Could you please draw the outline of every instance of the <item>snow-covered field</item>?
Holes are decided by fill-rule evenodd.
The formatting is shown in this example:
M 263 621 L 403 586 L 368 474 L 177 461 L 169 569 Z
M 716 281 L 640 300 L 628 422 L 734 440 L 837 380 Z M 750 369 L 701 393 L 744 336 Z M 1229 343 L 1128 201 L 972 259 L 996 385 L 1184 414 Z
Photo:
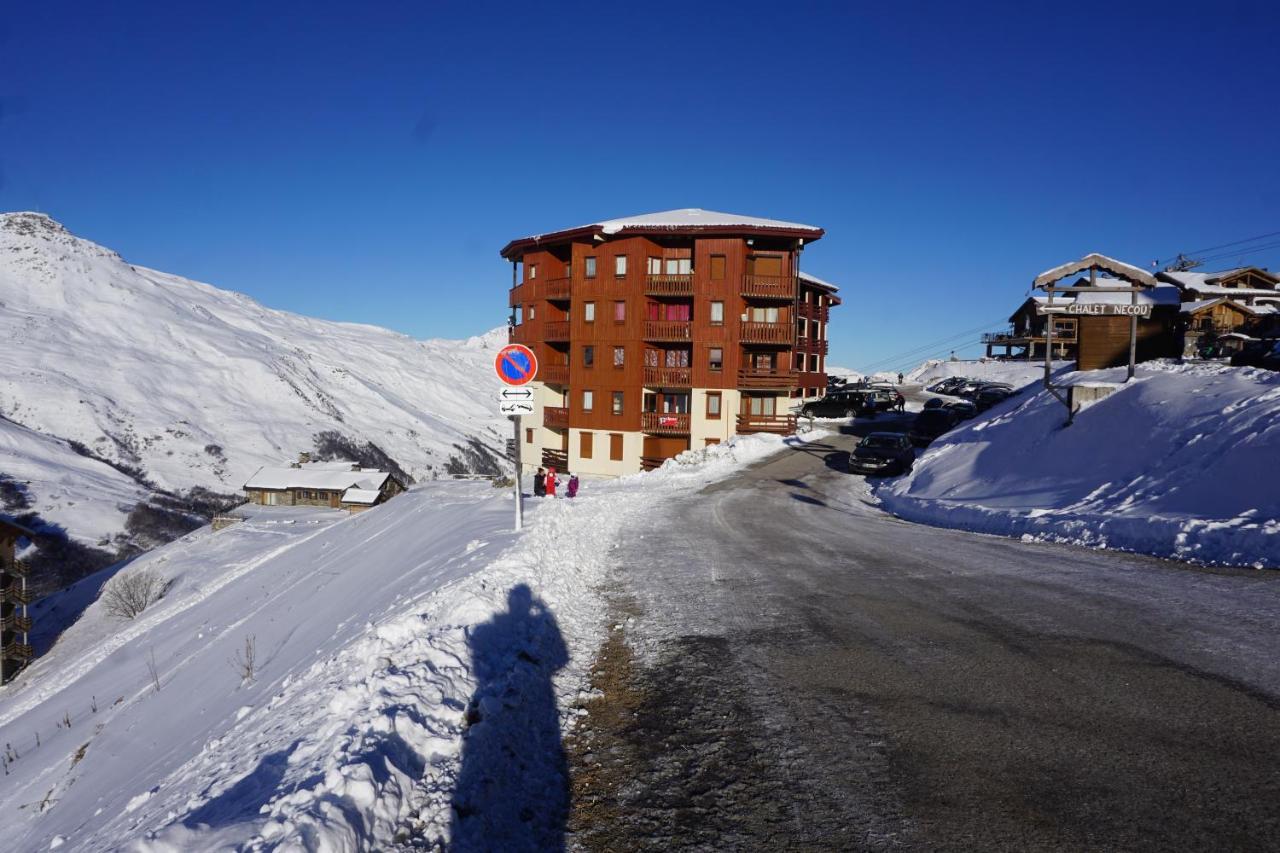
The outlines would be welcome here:
M 977 531 L 1141 552 L 1210 564 L 1280 567 L 1280 492 L 1274 485 L 1280 469 L 1280 373 L 1221 365 L 1151 362 L 1140 366 L 1135 381 L 1079 412 L 1072 426 L 1064 428 L 1065 410 L 1061 403 L 1034 387 L 938 439 L 925 452 L 910 475 L 880 484 L 875 493 L 886 509 L 907 520 Z M 1126 370 L 1122 369 L 1061 374 L 1060 382 L 1122 382 Z M 970 376 L 972 366 L 957 371 Z
M 0 214 L 0 404 L 0 415 L 47 437 L 78 442 L 95 455 L 128 468 L 160 488 L 183 492 L 197 485 L 221 493 L 235 493 L 254 469 L 321 448 L 317 436 L 362 446 L 370 441 L 419 480 L 443 474 L 449 458 L 471 439 L 500 452 L 508 432 L 491 403 L 497 382 L 492 370 L 494 351 L 507 338 L 504 328 L 464 341 L 418 341 L 378 327 L 322 321 L 267 308 L 247 296 L 130 264 L 114 252 L 72 234 L 40 213 Z M 53 449 L 40 455 L 0 438 L 0 474 L 11 475 L 34 456 L 42 456 L 30 488 L 33 510 L 62 522 L 81 541 L 100 539 L 106 517 L 118 514 L 106 492 L 131 490 L 108 475 L 81 476 L 83 464 Z M 105 490 L 96 486 L 105 476 L 114 483 Z
M 947 377 L 960 376 L 972 379 L 1007 383 L 1017 388 L 1043 379 L 1044 361 L 1004 360 L 928 360 L 905 375 L 905 382 L 927 386 Z M 1051 366 L 1055 373 L 1073 366 L 1073 361 L 1054 361 Z
M 782 447 L 778 436 L 754 436 L 687 454 L 652 473 L 586 486 L 578 498 L 530 502 L 525 533 L 512 534 L 510 493 L 479 482 L 426 482 L 377 509 L 358 515 L 298 508 L 257 508 L 246 521 L 215 533 L 207 527 L 138 558 L 121 575 L 153 570 L 173 583 L 163 599 L 132 621 L 120 622 L 94 602 L 51 651 L 0 692 L 0 743 L 9 744 L 0 796 L 0 833 L 8 849 L 142 850 L 243 849 L 383 850 L 399 842 L 426 846 L 479 829 L 492 850 L 531 832 L 501 783 L 504 774 L 533 774 L 544 782 L 546 811 L 556 809 L 556 749 L 529 749 L 519 762 L 490 751 L 514 737 L 552 739 L 577 716 L 573 704 L 605 625 L 596 595 L 618 527 L 675 491 L 696 488 Z M 554 697 L 553 732 L 509 730 L 544 693 Z M 252 678 L 244 678 L 245 643 L 251 638 L 257 654 Z M 466 797 L 468 819 L 453 823 L 458 797 Z

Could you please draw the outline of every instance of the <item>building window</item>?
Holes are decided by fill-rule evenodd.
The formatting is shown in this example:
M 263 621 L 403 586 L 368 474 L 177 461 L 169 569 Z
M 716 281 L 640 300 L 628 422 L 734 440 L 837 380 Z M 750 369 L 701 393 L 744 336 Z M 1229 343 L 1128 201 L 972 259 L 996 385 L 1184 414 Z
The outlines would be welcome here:
M 526 443 L 531 444 L 534 442 L 534 430 L 531 428 L 526 428 Z
M 711 348 L 709 352 L 709 368 L 714 371 L 720 371 L 723 367 L 723 352 L 722 348 Z
M 584 302 L 584 318 L 586 322 L 591 323 L 595 320 L 595 302 Z
M 797 361 L 797 368 L 799 372 L 804 372 L 806 368 L 806 357 L 804 353 L 797 353 L 796 357 Z
M 537 264 L 528 266 L 528 273 L 527 280 L 533 280 L 537 278 Z
M 623 255 L 615 256 L 615 277 L 621 278 L 626 276 L 627 272 L 627 256 Z
M 585 345 L 583 348 L 583 361 L 584 367 L 589 368 L 593 367 L 594 363 L 594 345 Z
M 723 280 L 726 275 L 726 256 L 722 255 L 712 255 L 710 258 L 710 276 L 711 280 L 716 281 Z
M 623 415 L 624 391 L 612 391 L 612 415 Z
M 614 301 L 614 307 L 613 318 L 615 323 L 622 323 L 625 321 L 626 313 L 626 301 Z
M 610 433 L 610 461 L 623 461 L 623 435 L 619 433 Z
M 724 302 L 720 301 L 712 301 L 710 304 L 710 323 L 713 325 L 723 325 L 724 321 Z
M 613 366 L 616 368 L 621 368 L 624 366 L 625 358 L 625 347 L 621 346 L 615 346 L 613 349 Z
M 687 258 L 683 258 L 677 259 L 673 258 L 665 259 L 665 273 L 668 275 L 690 275 L 692 272 L 691 259 Z
M 584 459 L 591 459 L 593 454 L 593 433 L 586 431 L 580 432 L 580 456 Z
M 721 419 L 721 392 L 707 392 L 706 415 L 708 419 Z
M 589 390 L 584 390 L 582 394 L 582 407 L 584 412 L 591 412 L 593 409 L 593 391 Z
M 657 257 L 649 257 L 647 260 L 647 275 L 660 275 L 662 271 L 661 266 L 661 259 Z
M 751 316 L 751 320 L 755 322 L 763 322 L 774 323 L 779 322 L 779 309 L 776 307 L 754 307 L 750 309 Z
M 596 263 L 597 259 L 594 257 L 585 257 L 585 277 L 589 279 L 596 277 L 596 273 L 597 267 Z

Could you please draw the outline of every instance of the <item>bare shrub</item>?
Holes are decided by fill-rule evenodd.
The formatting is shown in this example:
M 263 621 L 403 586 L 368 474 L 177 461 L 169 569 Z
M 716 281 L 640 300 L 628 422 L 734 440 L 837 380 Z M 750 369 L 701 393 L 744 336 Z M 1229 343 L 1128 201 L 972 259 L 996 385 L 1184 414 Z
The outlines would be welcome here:
M 157 573 L 147 568 L 138 571 L 117 574 L 104 585 L 102 595 L 103 604 L 109 614 L 120 619 L 132 619 L 163 597 L 168 585 L 166 581 Z
M 256 671 L 256 635 L 246 635 L 243 649 L 237 651 L 232 663 L 241 678 L 242 684 L 252 683 L 255 679 Z

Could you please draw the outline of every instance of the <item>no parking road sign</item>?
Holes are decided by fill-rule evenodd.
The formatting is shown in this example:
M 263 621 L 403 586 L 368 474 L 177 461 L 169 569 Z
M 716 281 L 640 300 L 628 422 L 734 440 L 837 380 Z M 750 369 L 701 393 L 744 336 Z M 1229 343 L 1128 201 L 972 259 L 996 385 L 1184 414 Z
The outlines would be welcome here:
M 495 368 L 499 378 L 504 384 L 516 386 L 524 385 L 533 380 L 537 373 L 537 360 L 532 350 L 522 344 L 509 344 L 499 351 L 495 359 Z

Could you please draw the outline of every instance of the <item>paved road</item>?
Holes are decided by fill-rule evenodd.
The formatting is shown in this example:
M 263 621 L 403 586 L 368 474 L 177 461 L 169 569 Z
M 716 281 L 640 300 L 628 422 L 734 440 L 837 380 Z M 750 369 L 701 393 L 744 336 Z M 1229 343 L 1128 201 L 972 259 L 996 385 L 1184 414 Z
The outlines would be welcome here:
M 781 455 L 665 508 L 659 518 L 631 528 L 618 548 L 618 598 L 636 613 L 625 629 L 638 656 L 628 673 L 633 706 L 586 739 L 598 750 L 590 761 L 616 764 L 614 790 L 589 792 L 613 817 L 579 831 L 572 844 L 589 849 L 1280 850 L 1280 577 L 1276 573 L 1201 570 L 1166 561 L 921 527 L 898 521 L 875 509 L 865 482 L 842 471 L 857 428 L 846 426 L 843 434 Z

